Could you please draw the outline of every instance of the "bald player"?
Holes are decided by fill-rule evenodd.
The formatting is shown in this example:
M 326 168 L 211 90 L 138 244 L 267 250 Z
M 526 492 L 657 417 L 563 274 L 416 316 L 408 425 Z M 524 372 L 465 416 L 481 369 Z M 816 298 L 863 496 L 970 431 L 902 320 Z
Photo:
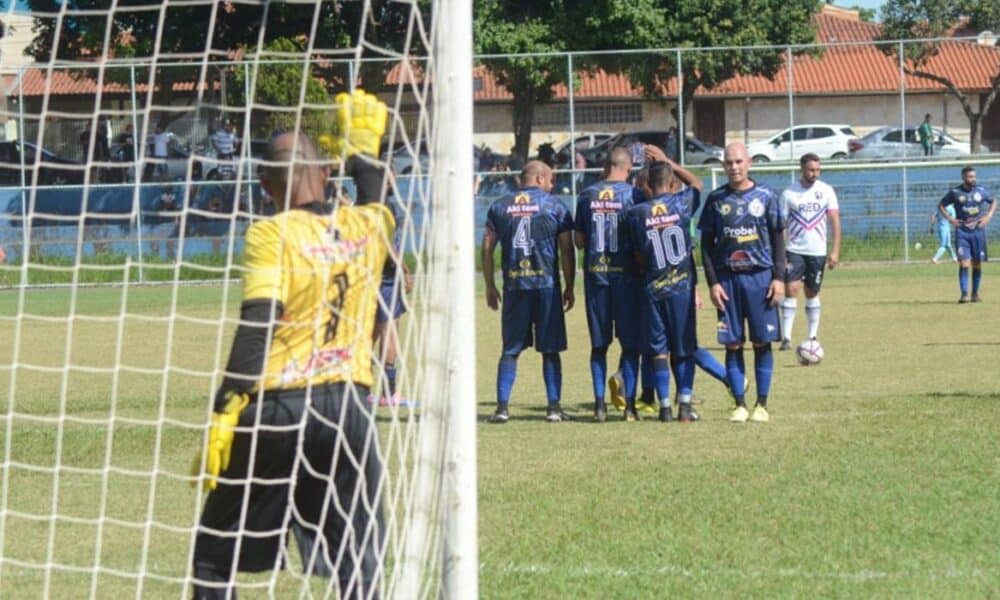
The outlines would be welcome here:
M 607 351 L 616 337 L 621 347 L 621 371 L 626 402 L 626 420 L 637 420 L 634 404 L 639 355 L 638 322 L 638 281 L 633 260 L 627 242 L 626 216 L 632 207 L 635 190 L 628 182 L 632 164 L 632 154 L 625 147 L 616 147 L 609 153 L 604 171 L 604 178 L 585 189 L 578 198 L 575 217 L 575 246 L 583 251 L 585 304 L 588 328 L 591 341 L 590 365 L 594 392 L 594 421 L 605 422 L 607 417 L 605 382 L 607 378 Z
M 726 348 L 726 368 L 729 385 L 735 397 L 735 406 L 729 419 L 734 422 L 768 422 L 767 403 L 773 370 L 772 343 L 780 337 L 777 307 L 784 296 L 784 281 L 786 266 L 783 223 L 778 195 L 770 188 L 750 178 L 751 161 L 744 144 L 734 143 L 726 147 L 723 159 L 728 183 L 709 194 L 699 223 L 704 268 L 712 302 L 718 313 L 717 338 Z M 744 345 L 748 337 L 753 345 L 757 400 L 752 416 L 746 406 L 744 387 L 745 378 Z
M 547 397 L 546 420 L 552 423 L 571 419 L 560 406 L 562 378 L 560 353 L 567 347 L 565 322 L 563 312 L 571 309 L 574 303 L 575 253 L 573 246 L 573 222 L 569 210 L 557 199 L 549 195 L 553 182 L 553 171 L 541 161 L 529 161 L 523 169 L 520 189 L 495 201 L 488 210 L 482 246 L 482 262 L 487 304 L 492 311 L 502 307 L 502 351 L 497 374 L 497 407 L 489 422 L 499 424 L 509 421 L 508 405 L 516 375 L 517 358 L 522 351 L 532 346 L 542 355 L 543 375 Z M 503 294 L 495 287 L 494 250 L 498 243 L 501 247 L 501 265 L 503 273 Z M 560 265 L 564 286 L 560 292 Z
M 261 176 L 262 185 L 279 207 L 274 218 L 257 221 L 246 232 L 241 314 L 224 377 L 215 399 L 207 446 L 196 465 L 201 482 L 209 492 L 198 527 L 193 559 L 194 598 L 234 598 L 237 572 L 265 572 L 283 568 L 289 527 L 298 528 L 297 537 L 311 540 L 301 559 L 306 572 L 335 576 L 338 598 L 372 597 L 377 591 L 384 533 L 380 493 L 383 470 L 372 408 L 365 400 L 372 385 L 371 336 L 375 321 L 379 272 L 387 258 L 395 226 L 391 212 L 381 202 L 355 207 L 328 203 L 325 189 L 330 170 L 311 139 L 302 132 L 281 134 L 270 142 Z

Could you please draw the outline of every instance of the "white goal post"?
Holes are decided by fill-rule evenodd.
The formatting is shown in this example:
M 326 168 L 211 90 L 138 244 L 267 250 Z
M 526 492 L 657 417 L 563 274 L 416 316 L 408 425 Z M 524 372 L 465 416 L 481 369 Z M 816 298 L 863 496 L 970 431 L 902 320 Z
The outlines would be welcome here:
M 373 418 L 385 471 L 380 484 L 385 538 L 373 597 L 470 598 L 478 596 L 473 116 L 472 1 L 468 0 L 287 0 L 191 0 L 144 5 L 18 0 L 0 10 L 5 52 L 45 35 L 55 51 L 45 60 L 0 62 L 0 148 L 0 220 L 0 496 L 0 597 L 190 597 L 195 575 L 191 564 L 205 492 L 191 486 L 190 461 L 201 445 L 240 315 L 243 236 L 249 225 L 272 214 L 273 203 L 255 179 L 269 131 L 295 127 L 318 133 L 335 93 L 360 88 L 376 94 L 390 109 L 381 163 L 395 169 L 400 253 L 414 276 L 413 290 L 404 294 L 401 276 L 396 281 L 407 311 L 396 323 L 395 394 L 390 394 L 385 350 L 374 351 Z M 325 578 L 306 576 L 291 535 L 274 570 L 236 575 L 237 593 L 275 597 L 336 597 L 338 587 Z M 260 29 L 238 48 L 219 47 L 238 11 L 260 11 Z M 324 46 L 319 42 L 332 14 L 356 19 L 353 46 Z M 238 140 L 231 160 L 215 135 L 228 122 Z M 330 186 L 330 198 L 354 187 L 339 176 Z M 302 18 L 302 35 L 273 33 Z M 148 18 L 149 30 L 136 29 L 137 15 Z M 390 41 L 380 27 L 397 27 Z M 122 47 L 140 48 L 130 57 Z

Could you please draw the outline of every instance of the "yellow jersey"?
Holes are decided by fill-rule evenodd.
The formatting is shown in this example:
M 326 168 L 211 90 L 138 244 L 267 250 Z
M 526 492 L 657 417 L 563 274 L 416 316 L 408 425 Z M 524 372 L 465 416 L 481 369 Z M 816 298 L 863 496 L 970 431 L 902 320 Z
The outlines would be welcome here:
M 275 325 L 261 379 L 255 390 L 297 389 L 325 383 L 352 382 L 371 387 L 373 383 L 371 364 L 373 330 L 381 275 L 395 227 L 392 213 L 385 205 L 342 206 L 327 214 L 314 204 L 283 212 L 268 220 L 255 223 L 247 230 L 245 246 L 244 300 L 277 300 L 284 306 L 283 315 Z

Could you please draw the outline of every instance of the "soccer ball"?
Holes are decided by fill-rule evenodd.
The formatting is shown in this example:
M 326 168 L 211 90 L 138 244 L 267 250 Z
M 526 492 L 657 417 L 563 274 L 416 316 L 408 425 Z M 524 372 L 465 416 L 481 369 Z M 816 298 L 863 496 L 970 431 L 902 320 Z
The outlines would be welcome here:
M 922 245 L 920 242 L 916 242 L 914 245 L 914 249 L 917 250 L 918 250 L 922 249 Z
M 796 350 L 796 355 L 800 364 L 804 366 L 811 366 L 818 365 L 822 360 L 824 356 L 824 350 L 820 343 L 814 339 L 808 339 L 799 344 Z

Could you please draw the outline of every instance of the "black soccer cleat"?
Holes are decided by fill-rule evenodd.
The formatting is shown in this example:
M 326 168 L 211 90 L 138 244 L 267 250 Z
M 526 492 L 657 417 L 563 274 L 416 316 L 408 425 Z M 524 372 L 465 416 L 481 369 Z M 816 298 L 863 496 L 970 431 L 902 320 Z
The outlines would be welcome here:
M 779 347 L 779 351 L 786 351 L 791 349 L 791 343 L 789 339 L 782 339 L 782 340 Z
M 674 419 L 671 407 L 667 406 L 668 407 L 660 407 L 658 417 L 659 421 L 665 423 L 672 422 Z
M 498 406 L 493 414 L 489 417 L 488 422 L 494 424 L 505 424 L 509 421 L 509 417 L 508 408 L 505 406 Z
M 982 301 L 978 293 L 974 293 L 971 297 L 971 302 L 974 303 L 979 303 Z
M 678 420 L 683 423 L 692 423 L 700 420 L 700 415 L 696 412 L 691 404 L 684 403 L 686 404 L 680 404 L 678 411 Z
M 548 405 L 546 412 L 546 421 L 553 423 L 562 422 L 567 422 L 572 420 L 570 416 L 564 412 L 562 410 L 559 404 Z
M 594 413 L 594 423 L 605 423 L 607 420 L 607 413 L 606 408 L 602 407 L 600 408 L 595 408 Z

